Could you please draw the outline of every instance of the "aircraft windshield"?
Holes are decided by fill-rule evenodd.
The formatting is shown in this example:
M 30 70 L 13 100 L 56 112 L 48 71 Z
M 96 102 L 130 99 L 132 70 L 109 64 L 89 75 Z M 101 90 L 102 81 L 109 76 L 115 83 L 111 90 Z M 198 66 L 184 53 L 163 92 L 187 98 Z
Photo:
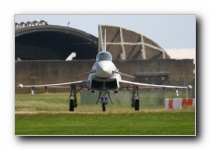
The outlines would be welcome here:
M 96 58 L 96 61 L 112 61 L 112 57 L 110 53 L 106 52 L 102 52 L 98 54 Z

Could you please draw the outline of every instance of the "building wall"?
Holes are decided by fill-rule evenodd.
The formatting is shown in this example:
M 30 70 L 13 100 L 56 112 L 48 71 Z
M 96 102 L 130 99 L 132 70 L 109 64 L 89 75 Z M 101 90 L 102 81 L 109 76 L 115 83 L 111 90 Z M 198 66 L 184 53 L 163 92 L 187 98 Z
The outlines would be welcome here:
M 88 75 L 79 76 L 79 74 L 90 71 L 95 61 L 96 60 L 79 61 L 73 60 L 75 61 L 16 61 L 15 66 L 15 87 L 20 83 L 25 85 L 38 84 L 45 84 L 56 83 L 69 82 L 77 80 L 87 79 Z M 167 73 L 169 79 L 165 80 L 163 84 L 168 84 L 177 85 L 181 83 L 186 85 L 191 83 L 194 77 L 193 70 L 194 69 L 193 60 L 186 60 L 161 59 L 157 60 L 152 60 L 130 61 L 116 61 L 114 62 L 119 71 L 128 74 L 136 76 L 136 78 L 132 81 L 137 81 L 138 83 L 139 76 L 151 75 L 154 76 L 156 75 L 159 76 L 164 73 Z M 38 89 L 37 87 L 36 91 L 37 93 L 46 92 L 69 92 L 69 88 L 55 88 L 44 90 L 46 89 Z M 16 93 L 30 93 L 30 89 L 25 88 L 20 90 L 17 88 L 15 90 Z M 132 80 L 126 76 L 121 78 L 128 80 Z

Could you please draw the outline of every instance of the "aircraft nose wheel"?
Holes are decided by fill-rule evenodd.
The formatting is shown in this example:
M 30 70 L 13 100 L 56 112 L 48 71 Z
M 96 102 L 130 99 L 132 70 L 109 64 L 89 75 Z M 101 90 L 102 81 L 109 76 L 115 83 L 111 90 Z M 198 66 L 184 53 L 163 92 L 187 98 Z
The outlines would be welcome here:
M 101 97 L 102 111 L 106 111 L 106 106 L 108 103 L 109 98 L 107 96 L 105 97 Z
M 102 111 L 106 111 L 106 103 L 102 103 Z
M 109 92 L 105 91 L 101 92 L 100 91 L 98 99 L 96 103 L 96 104 L 100 101 L 102 107 L 102 111 L 106 111 L 106 105 L 107 105 L 109 101 L 113 104 L 111 100 Z

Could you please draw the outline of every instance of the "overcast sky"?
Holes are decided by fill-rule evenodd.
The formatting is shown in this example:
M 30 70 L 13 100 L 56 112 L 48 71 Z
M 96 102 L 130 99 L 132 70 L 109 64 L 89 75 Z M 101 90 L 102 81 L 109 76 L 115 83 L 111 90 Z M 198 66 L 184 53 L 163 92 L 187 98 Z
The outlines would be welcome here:
M 39 20 L 46 20 L 51 25 L 55 25 L 68 26 L 68 22 L 70 22 L 70 26 L 77 29 L 82 30 L 95 36 L 98 37 L 98 25 L 100 24 L 107 25 L 111 25 L 118 26 L 129 29 L 144 35 L 151 39 L 160 45 L 163 49 L 195 49 L 196 45 L 196 15 L 29 15 L 15 14 L 15 22 Z

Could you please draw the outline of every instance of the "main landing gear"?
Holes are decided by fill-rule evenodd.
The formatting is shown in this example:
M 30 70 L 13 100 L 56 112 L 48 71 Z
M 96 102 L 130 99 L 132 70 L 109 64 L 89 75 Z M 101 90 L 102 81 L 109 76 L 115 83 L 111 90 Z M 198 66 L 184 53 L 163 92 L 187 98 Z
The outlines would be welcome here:
M 137 111 L 139 110 L 140 106 L 140 100 L 138 99 L 140 99 L 138 91 L 139 91 L 138 88 L 139 87 L 134 87 L 132 91 L 131 89 L 130 91 L 132 94 L 131 107 L 134 107 L 134 110 Z
M 107 91 L 102 91 L 104 92 L 100 92 L 99 95 L 98 99 L 96 103 L 97 104 L 100 100 L 100 102 L 102 106 L 102 111 L 106 111 L 106 106 L 108 103 L 110 99 L 110 101 L 113 105 L 112 99 L 111 101 L 110 93 Z
M 77 107 L 78 103 L 77 105 L 77 98 L 76 93 L 82 89 L 77 90 L 76 87 L 77 86 L 71 86 L 71 92 L 69 98 L 69 111 L 74 111 L 74 108 Z
M 96 103 L 96 105 L 99 101 L 100 102 L 102 107 L 102 111 L 106 111 L 106 105 L 107 105 L 110 100 L 111 104 L 113 104 L 113 103 L 110 96 L 110 92 L 108 91 L 101 91 L 100 90 L 98 99 Z M 76 93 L 82 89 L 82 88 L 78 90 L 77 91 L 76 86 L 71 86 L 71 90 L 69 98 L 69 111 L 74 111 L 74 108 L 76 108 L 78 104 L 77 103 L 77 98 Z M 138 111 L 140 108 L 140 102 L 139 98 L 140 99 L 138 91 L 139 91 L 138 88 L 139 87 L 135 87 L 131 90 L 127 89 L 132 93 L 131 106 L 132 107 L 133 107 L 135 111 Z

